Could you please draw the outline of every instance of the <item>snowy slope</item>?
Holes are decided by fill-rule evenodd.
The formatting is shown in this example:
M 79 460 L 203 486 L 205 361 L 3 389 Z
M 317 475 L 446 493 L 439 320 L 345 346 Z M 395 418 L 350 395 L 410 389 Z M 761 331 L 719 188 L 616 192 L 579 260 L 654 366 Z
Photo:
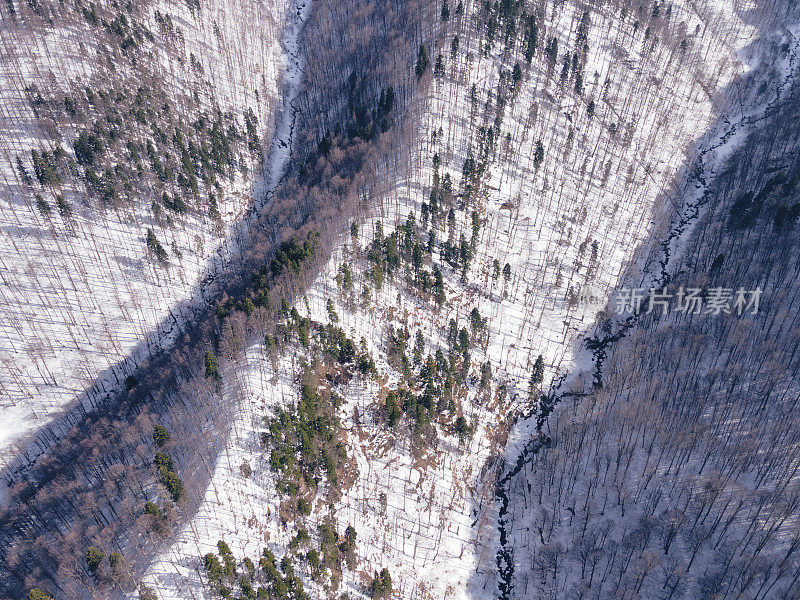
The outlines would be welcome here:
M 746 14 L 737 2 L 672 3 L 669 15 L 654 16 L 607 7 L 590 10 L 583 88 L 576 94 L 572 75 L 559 82 L 561 54 L 554 68 L 548 66 L 542 49 L 546 39 L 557 35 L 560 47 L 572 50 L 583 11 L 570 3 L 547 4 L 540 13 L 539 49 L 516 89 L 508 90 L 514 63 L 523 63 L 521 44 L 504 51 L 499 42 L 485 55 L 481 3 L 465 3 L 466 15 L 454 18 L 439 32 L 445 72 L 440 78 L 426 74 L 406 116 L 408 144 L 371 192 L 372 214 L 358 221 L 359 238 L 344 237 L 296 310 L 316 322 L 327 323 L 329 298 L 347 335 L 356 341 L 363 339 L 379 365 L 377 382 L 356 380 L 336 389 L 345 401 L 339 412 L 357 471 L 333 509 L 340 529 L 352 524 L 358 532 L 358 569 L 344 573 L 343 590 L 359 598 L 373 573 L 388 566 L 400 597 L 495 597 L 497 539 L 494 488 L 511 416 L 532 410 L 527 385 L 536 356 L 545 358 L 545 387 L 581 364 L 575 352 L 581 335 L 593 325 L 595 315 L 570 302 L 588 282 L 603 296 L 610 294 L 637 249 L 674 210 L 669 193 L 688 176 L 683 170 L 703 147 L 705 131 L 713 124 L 749 110 L 755 99 L 741 93 L 737 79 L 761 58 L 747 47 L 781 20 L 765 4 Z M 265 545 L 281 556 L 299 525 L 282 520 L 267 451 L 257 443 L 262 417 L 297 398 L 292 362 L 304 353 L 290 349 L 277 366 L 266 358 L 260 341 L 226 367 L 226 387 L 241 407 L 226 458 L 218 464 L 199 515 L 152 567 L 146 580 L 165 598 L 203 597 L 208 593 L 200 558 L 223 538 L 238 556 L 256 557 Z M 473 307 L 487 320 L 488 342 L 472 349 L 470 375 L 459 398 L 459 409 L 475 429 L 462 448 L 457 437 L 440 426 L 437 444 L 420 458 L 405 435 L 387 430 L 381 416 L 383 396 L 397 385 L 401 374 L 388 360 L 387 326 L 407 325 L 412 338 L 420 330 L 427 348 L 447 350 L 446 333 L 450 319 L 465 327 Z M 433 154 L 440 156 L 439 177 L 449 175 L 460 192 L 464 161 L 477 155 L 489 128 L 498 126 L 480 183 L 467 204 L 455 199 L 453 229 L 442 215 L 434 228 L 439 243 L 462 232 L 469 238 L 472 209 L 480 216 L 479 236 L 465 278 L 444 263 L 440 246 L 425 263 L 443 268 L 447 302 L 439 309 L 399 276 L 375 290 L 365 258 L 379 219 L 387 236 L 414 214 L 418 223 L 434 182 Z M 354 292 L 343 291 L 337 281 L 344 263 L 352 267 Z M 479 389 L 480 366 L 489 361 L 493 375 L 489 391 Z M 329 510 L 320 503 L 304 524 L 310 532 Z M 509 458 L 528 436 L 525 424 L 514 432 Z M 502 71 L 508 96 L 500 111 L 496 100 Z M 509 265 L 510 274 L 493 277 L 494 261 Z M 245 458 L 255 467 L 249 480 L 238 469 Z M 452 58 L 450 41 L 457 33 L 462 44 Z M 542 143 L 544 158 L 536 167 L 537 141 Z M 371 301 L 359 299 L 364 285 L 371 289 Z M 587 114 L 590 100 L 594 100 L 594 116 Z
M 767 32 L 745 52 L 753 70 L 736 86 L 741 103 L 709 130 L 697 152 L 692 176 L 671 194 L 681 209 L 673 218 L 662 222 L 622 281 L 628 286 L 729 286 L 765 290 L 759 314 L 740 318 L 734 312 L 721 316 L 648 318 L 625 326 L 618 317 L 597 338 L 624 332 L 622 340 L 604 345 L 603 390 L 591 390 L 595 372 L 574 373 L 573 387 L 583 393 L 562 401 L 546 425 L 548 445 L 510 454 L 518 459 L 505 482 L 508 511 L 504 517 L 508 540 L 504 549 L 512 565 L 506 580 L 512 598 L 536 598 L 551 594 L 589 598 L 636 594 L 642 597 L 685 598 L 719 597 L 794 598 L 798 592 L 793 548 L 796 543 L 797 426 L 786 418 L 797 395 L 793 357 L 797 342 L 792 331 L 795 263 L 788 253 L 797 238 L 777 224 L 777 205 L 796 196 L 797 138 L 790 127 L 797 109 L 797 14 L 787 14 L 788 25 Z M 750 188 L 761 189 L 767 200 L 759 222 L 745 227 L 732 226 L 735 201 Z M 771 194 L 771 176 L 784 173 L 786 180 Z M 519 431 L 522 443 L 532 439 Z
M 84 187 L 70 180 L 57 189 L 37 189 L 53 206 L 55 194 L 62 193 L 74 212 L 70 218 L 37 212 L 31 188 L 22 181 L 15 159 L 20 156 L 32 177 L 29 150 L 59 143 L 69 148 L 78 131 L 37 117 L 24 90 L 33 85 L 46 94 L 69 93 L 107 82 L 137 84 L 157 85 L 180 112 L 193 96 L 200 111 L 216 109 L 238 115 L 241 128 L 242 114 L 251 107 L 258 118 L 258 134 L 269 141 L 279 105 L 284 49 L 280 46 L 288 3 L 209 3 L 193 13 L 187 4 L 163 2 L 150 7 L 144 26 L 156 33 L 155 42 L 149 46 L 151 81 L 141 81 L 144 72 L 123 62 L 109 74 L 103 49 L 109 39 L 95 34 L 76 10 L 64 10 L 57 27 L 36 26 L 37 16 L 21 6 L 15 15 L 3 14 L 0 135 L 4 141 L 0 167 L 2 171 L 2 271 L 3 332 L 0 336 L 0 407 L 5 425 L 0 430 L 1 465 L 11 461 L 10 445 L 72 407 L 62 423 L 56 426 L 56 435 L 74 422 L 76 405 L 88 410 L 101 404 L 108 393 L 120 388 L 123 380 L 173 340 L 190 309 L 194 287 L 228 250 L 225 236 L 252 204 L 252 175 L 238 175 L 222 184 L 217 204 L 222 222 L 215 221 L 202 206 L 166 225 L 151 213 L 150 202 L 161 194 L 154 189 L 128 206 L 106 208 L 88 197 Z M 170 256 L 169 267 L 162 266 L 148 254 L 144 234 L 152 228 Z M 250 173 L 261 168 L 259 156 L 246 158 Z M 198 114 L 187 107 L 184 119 Z M 164 27 L 163 15 L 170 17 L 169 29 Z M 28 27 L 40 27 L 34 36 Z

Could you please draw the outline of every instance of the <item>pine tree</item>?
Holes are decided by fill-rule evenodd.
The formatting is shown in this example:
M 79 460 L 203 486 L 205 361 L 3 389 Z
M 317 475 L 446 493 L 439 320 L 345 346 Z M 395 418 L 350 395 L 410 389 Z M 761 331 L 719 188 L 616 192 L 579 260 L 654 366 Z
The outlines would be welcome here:
M 42 216 L 49 216 L 52 210 L 49 204 L 40 194 L 35 194 L 35 200 L 37 209 Z
M 105 556 L 104 552 L 100 549 L 91 545 L 87 550 L 85 554 L 85 559 L 87 563 L 88 568 L 94 573 L 96 572 Z
M 513 82 L 515 86 L 521 80 L 523 75 L 521 67 L 519 63 L 515 63 L 513 70 L 512 77 Z
M 158 423 L 154 428 L 153 437 L 155 443 L 158 447 L 162 447 L 169 441 L 171 436 L 167 429 Z
M 206 351 L 205 358 L 205 376 L 213 378 L 219 380 L 221 376 L 218 365 L 217 360 L 214 354 L 210 351 Z
M 443 278 L 441 270 L 437 267 L 434 267 L 434 292 L 436 304 L 440 306 L 444 304 L 446 300 L 446 296 L 444 286 Z
M 370 589 L 372 598 L 377 600 L 378 599 L 388 598 L 392 592 L 392 582 L 391 577 L 387 568 L 383 568 L 380 573 L 376 572 Z
M 173 501 L 178 502 L 181 497 L 183 496 L 184 490 L 182 482 L 174 471 L 168 471 L 162 475 L 162 482 L 172 497 Z
M 217 556 L 212 553 L 208 553 L 203 557 L 204 565 L 209 581 L 217 583 L 221 582 L 224 574 L 222 566 Z
M 418 79 L 420 79 L 426 71 L 429 64 L 429 59 L 427 51 L 424 45 L 420 45 L 418 53 L 418 56 L 415 68 L 415 72 Z
M 440 53 L 437 57 L 434 70 L 434 76 L 437 78 L 441 78 L 443 75 L 444 77 L 445 69 L 442 55 Z
M 543 359 L 542 355 L 539 355 L 536 360 L 533 369 L 530 381 L 530 384 L 532 389 L 536 386 L 540 385 L 543 381 L 544 375 L 544 366 Z
M 154 590 L 146 585 L 142 584 L 139 589 L 139 600 L 159 600 Z
M 151 229 L 147 230 L 146 242 L 147 246 L 155 255 L 159 262 L 163 263 L 167 263 L 167 253 Z
M 542 163 L 544 159 L 544 148 L 540 139 L 536 144 L 536 148 L 534 158 L 534 166 L 537 170 Z
M 459 441 L 463 444 L 468 434 L 470 429 L 467 420 L 463 416 L 459 416 L 456 421 L 456 430 L 459 437 Z
M 56 199 L 57 206 L 59 214 L 64 218 L 69 218 L 72 214 L 72 208 L 63 195 L 58 195 Z
M 534 14 L 528 17 L 526 33 L 525 50 L 525 58 L 528 63 L 530 63 L 535 53 L 538 37 L 538 30 Z
M 32 179 L 28 173 L 22 161 L 18 155 L 16 157 L 17 168 L 23 183 L 29 185 L 32 183 Z M 34 588 L 34 590 L 38 590 L 38 588 Z

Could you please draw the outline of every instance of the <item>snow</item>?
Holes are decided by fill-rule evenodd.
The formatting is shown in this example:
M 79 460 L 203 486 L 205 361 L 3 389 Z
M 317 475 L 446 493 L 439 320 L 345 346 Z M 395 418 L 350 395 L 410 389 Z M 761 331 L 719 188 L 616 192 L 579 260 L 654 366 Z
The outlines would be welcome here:
M 508 417 L 529 411 L 528 382 L 535 358 L 542 354 L 546 366 L 544 388 L 588 364 L 578 345 L 596 316 L 570 304 L 569 297 L 587 282 L 608 296 L 653 231 L 653 223 L 672 211 L 669 194 L 708 127 L 738 93 L 733 83 L 759 61 L 756 53 L 746 67 L 739 58 L 758 32 L 739 17 L 737 2 L 673 2 L 672 24 L 683 23 L 690 45 L 685 57 L 678 52 L 680 26 L 670 25 L 659 42 L 633 33 L 631 15 L 624 21 L 609 8 L 592 12 L 583 95 L 562 91 L 540 52 L 505 112 L 484 186 L 467 212 L 457 212 L 457 230 L 469 232 L 469 209 L 478 210 L 482 228 L 465 285 L 446 267 L 447 304 L 438 311 L 398 281 L 387 281 L 368 307 L 341 295 L 335 279 L 343 262 L 353 263 L 356 291 L 368 281 L 363 265 L 345 235 L 296 309 L 322 323 L 328 320 L 326 302 L 331 299 L 349 338 L 365 341 L 378 366 L 381 384 L 356 380 L 340 390 L 348 452 L 356 460 L 355 480 L 334 508 L 340 530 L 352 523 L 358 533 L 359 570 L 345 573 L 344 588 L 358 597 L 366 575 L 388 566 L 401 597 L 474 598 L 495 597 L 496 510 L 493 481 L 500 469 Z M 7 243 L 19 245 L 18 255 L 37 258 L 31 268 L 21 258 L 7 268 L 21 290 L 2 298 L 9 306 L 1 350 L 10 400 L 0 406 L 13 423 L 5 444 L 49 418 L 141 340 L 149 341 L 128 360 L 136 363 L 176 332 L 193 283 L 220 262 L 211 256 L 221 245 L 203 222 L 190 219 L 173 233 L 187 263 L 166 272 L 144 260 L 136 214 L 110 213 L 101 220 L 80 214 L 75 238 L 56 232 L 25 236 L 25 232 L 48 232 L 47 224 L 20 199 L 1 208 L 9 213 Z M 205 598 L 201 557 L 224 538 L 237 557 L 257 557 L 265 545 L 282 555 L 293 533 L 292 524 L 280 521 L 274 480 L 259 440 L 263 417 L 296 398 L 294 353 L 273 362 L 258 344 L 251 344 L 240 364 L 225 364 L 226 394 L 237 400 L 229 446 L 217 463 L 200 509 L 153 564 L 145 577 L 162 599 Z M 473 372 L 489 360 L 494 376 L 488 400 L 471 381 L 460 407 L 477 430 L 461 449 L 455 436 L 440 432 L 437 449 L 415 461 L 409 440 L 371 419 L 380 391 L 397 385 L 398 377 L 385 358 L 385 328 L 404 324 L 423 333 L 428 349 L 446 346 L 443 335 L 451 318 L 464 325 L 473 307 L 489 322 L 489 344 L 472 352 Z M 369 243 L 379 214 L 387 235 L 427 200 L 433 177 L 431 159 L 435 151 L 458 188 L 467 151 L 477 152 L 476 128 L 495 125 L 482 111 L 501 74 L 514 67 L 496 43 L 489 57 L 462 31 L 462 47 L 455 61 L 446 57 L 446 76 L 423 87 L 410 110 L 420 121 L 410 145 L 414 163 L 393 165 L 369 215 L 360 221 L 360 251 Z M 264 172 L 252 193 L 267 202 L 283 176 L 290 152 L 304 62 L 297 39 L 312 6 L 307 0 L 287 7 L 281 42 L 281 98 Z M 217 66 L 212 21 L 202 21 L 195 37 L 192 17 L 184 7 L 179 20 L 188 49 L 200 58 L 215 96 L 235 106 L 249 105 L 256 79 L 278 79 L 277 73 Z M 230 234 L 219 256 L 232 253 L 247 240 L 249 197 L 240 186 L 225 209 Z M 546 36 L 557 35 L 563 51 L 583 12 L 568 2 L 547 7 Z M 533 434 L 529 419 L 511 431 L 505 455 L 512 458 Z M 278 64 L 270 37 L 253 42 L 247 32 L 241 47 L 260 46 Z M 36 290 L 47 290 L 35 319 L 25 309 Z M 87 396 L 91 405 L 121 376 L 116 373 Z M 511 278 L 492 278 L 493 260 L 511 267 Z M 545 147 L 544 163 L 536 170 L 532 159 L 539 139 Z M 120 256 L 103 271 L 96 269 L 96 256 Z M 478 107 L 471 108 L 469 93 L 473 82 L 479 89 Z M 55 273 L 40 283 L 41 265 L 51 265 Z M 239 468 L 247 459 L 254 473 L 246 479 Z M 589 98 L 597 103 L 594 118 L 585 113 Z M 69 373 L 67 389 L 51 373 Z M 465 28 L 476 26 L 469 4 Z M 69 347 L 53 343 L 77 334 Z M 442 129 L 442 140 L 431 142 L 431 133 Z M 508 399 L 499 398 L 499 385 L 507 386 Z M 311 517 L 312 524 L 325 512 L 320 506 Z M 352 419 L 355 407 L 363 419 L 361 426 Z M 83 290 L 101 290 L 96 300 Z M 215 16 L 227 14 L 223 3 Z
M 159 228 L 149 213 L 149 199 L 133 207 L 106 209 L 89 204 L 82 190 L 68 185 L 61 190 L 75 212 L 67 222 L 55 213 L 45 218 L 36 211 L 30 190 L 20 181 L 15 159 L 18 154 L 30 167 L 30 148 L 47 147 L 53 136 L 67 147 L 74 132 L 43 131 L 22 90 L 33 83 L 43 91 L 93 83 L 104 74 L 96 59 L 101 42 L 85 32 L 85 24 L 65 19 L 61 27 L 47 28 L 33 38 L 24 30 L 8 29 L 3 35 L 0 65 L 0 137 L 5 141 L 0 156 L 0 208 L 3 214 L 0 241 L 4 248 L 0 286 L 4 315 L 0 333 L 0 410 L 4 416 L 0 434 L 0 466 L 9 466 L 16 458 L 33 459 L 41 449 L 29 444 L 19 449 L 27 435 L 48 426 L 56 438 L 69 428 L 80 413 L 101 406 L 107 396 L 120 388 L 122 381 L 155 354 L 169 347 L 195 302 L 202 301 L 203 290 L 197 285 L 222 269 L 232 246 L 226 239 L 253 202 L 249 177 L 224 182 L 219 208 L 224 224 L 222 229 L 201 211 L 180 218 L 172 228 Z M 176 103 L 201 88 L 203 108 L 241 113 L 252 107 L 259 119 L 257 132 L 267 140 L 272 132 L 281 60 L 280 34 L 287 2 L 239 4 L 222 0 L 193 15 L 185 2 L 159 2 L 146 25 L 158 32 L 155 11 L 170 15 L 180 34 L 157 54 L 153 68 L 167 82 L 165 91 Z M 144 232 L 151 227 L 171 255 L 168 269 L 147 258 Z M 187 68 L 191 54 L 203 65 L 200 76 Z
M 408 440 L 372 420 L 380 388 L 375 384 L 354 382 L 340 392 L 349 454 L 357 459 L 357 478 L 334 508 L 339 530 L 352 523 L 358 533 L 359 569 L 345 572 L 344 589 L 359 598 L 366 576 L 387 566 L 403 598 L 426 594 L 441 598 L 493 597 L 496 524 L 493 484 L 506 415 L 529 411 L 528 381 L 534 360 L 541 353 L 546 364 L 546 385 L 590 364 L 588 355 L 577 352 L 580 338 L 591 327 L 595 315 L 568 303 L 569 286 L 576 292 L 587 282 L 608 296 L 663 212 L 671 210 L 666 195 L 680 177 L 688 154 L 725 101 L 716 95 L 747 71 L 736 56 L 756 31 L 738 18 L 732 3 L 715 3 L 714 26 L 691 38 L 689 69 L 675 52 L 680 40 L 654 44 L 631 34 L 631 25 L 612 14 L 592 13 L 585 91 L 580 104 L 572 93 L 562 94 L 536 60 L 516 98 L 506 106 L 497 150 L 476 208 L 481 218 L 481 232 L 466 286 L 446 267 L 447 302 L 439 312 L 418 298 L 399 281 L 387 281 L 367 307 L 339 292 L 335 277 L 343 263 L 351 264 L 356 293 L 369 281 L 360 258 L 380 216 L 386 236 L 413 211 L 418 220 L 434 174 L 430 158 L 437 151 L 457 187 L 469 147 L 476 151 L 475 129 L 482 124 L 479 110 L 470 109 L 469 88 L 477 82 L 481 108 L 503 69 L 511 70 L 496 48 L 489 57 L 481 57 L 476 45 L 462 48 L 454 66 L 448 58 L 444 80 L 434 81 L 411 109 L 422 116 L 411 155 L 423 157 L 411 168 L 397 167 L 382 190 L 371 196 L 380 205 L 360 223 L 359 254 L 346 235 L 296 308 L 320 323 L 328 322 L 326 302 L 331 299 L 347 335 L 357 342 L 363 338 L 379 369 L 382 387 L 397 386 L 398 376 L 385 360 L 385 328 L 407 324 L 412 335 L 421 330 L 429 349 L 446 346 L 442 336 L 451 317 L 463 325 L 474 306 L 489 321 L 489 344 L 472 352 L 473 370 L 489 359 L 494 375 L 494 390 L 501 382 L 508 387 L 508 400 L 484 402 L 473 384 L 461 400 L 462 409 L 477 429 L 462 450 L 454 437 L 440 432 L 439 448 L 415 462 Z M 187 532 L 151 569 L 150 579 L 166 598 L 202 596 L 200 556 L 224 538 L 240 559 L 244 552 L 251 556 L 266 540 L 241 527 L 241 515 L 249 516 L 254 502 L 255 531 L 269 533 L 269 544 L 279 557 L 285 550 L 292 528 L 277 519 L 269 472 L 254 489 L 236 479 L 235 466 L 243 458 L 260 461 L 247 440 L 232 436 L 228 458 L 217 467 L 209 490 L 223 487 L 231 491 L 230 502 L 209 496 L 200 511 L 205 530 Z M 294 397 L 285 360 L 276 372 L 252 345 L 247 352 L 246 365 L 229 371 L 244 379 L 245 415 L 263 414 L 248 407 L 264 399 L 267 412 Z M 552 12 L 547 34 L 568 38 L 581 14 L 567 4 Z M 525 420 L 510 434 L 507 457 L 512 457 L 533 435 L 533 423 Z M 674 3 L 673 22 L 686 21 L 688 30 L 705 21 L 689 3 Z M 491 278 L 493 259 L 511 264 L 511 279 Z M 536 141 L 545 145 L 545 161 L 538 172 L 531 165 Z M 187 570 L 179 588 L 168 579 L 173 562 Z M 457 230 L 469 231 L 469 213 L 457 212 Z M 589 121 L 584 106 L 594 97 L 597 114 Z M 591 240 L 598 243 L 597 259 L 590 264 Z M 442 142 L 431 142 L 431 133 L 442 128 Z M 351 416 L 356 406 L 363 422 L 357 427 Z M 619 123 L 619 134 L 609 131 L 610 123 Z M 314 511 L 311 524 L 325 511 Z

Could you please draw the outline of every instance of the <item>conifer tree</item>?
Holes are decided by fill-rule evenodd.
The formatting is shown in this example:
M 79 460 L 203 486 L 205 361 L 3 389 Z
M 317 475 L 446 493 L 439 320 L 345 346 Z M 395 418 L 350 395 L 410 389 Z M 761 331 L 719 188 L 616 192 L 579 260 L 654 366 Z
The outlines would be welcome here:
M 427 51 L 424 45 L 420 45 L 418 53 L 418 56 L 415 68 L 415 72 L 419 80 L 426 71 L 429 64 L 429 59 Z
M 530 384 L 532 389 L 536 386 L 540 385 L 543 381 L 544 375 L 544 366 L 543 359 L 542 355 L 539 355 L 536 360 L 533 369 L 530 381 Z

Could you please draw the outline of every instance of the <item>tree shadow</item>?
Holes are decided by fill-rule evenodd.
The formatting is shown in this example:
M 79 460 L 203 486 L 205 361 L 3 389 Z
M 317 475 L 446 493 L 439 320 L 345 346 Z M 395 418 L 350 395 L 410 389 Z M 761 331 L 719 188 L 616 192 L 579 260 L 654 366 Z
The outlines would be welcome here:
M 725 86 L 715 97 L 720 107 L 712 124 L 693 144 L 687 160 L 675 178 L 676 183 L 656 200 L 655 205 L 666 210 L 653 212 L 662 215 L 649 232 L 647 238 L 630 252 L 631 260 L 622 270 L 617 287 L 632 283 L 645 289 L 665 286 L 682 267 L 681 242 L 692 231 L 692 227 L 709 208 L 708 203 L 716 199 L 710 190 L 737 168 L 737 161 L 748 160 L 746 148 L 748 136 L 757 135 L 762 124 L 780 112 L 784 106 L 796 104 L 796 58 L 800 49 L 800 44 L 782 24 L 796 23 L 799 15 L 796 6 L 777 7 L 770 22 L 763 22 L 763 6 L 755 6 L 750 10 L 737 11 L 739 18 L 757 31 L 752 42 L 738 54 L 748 56 L 755 63 L 748 73 Z M 548 416 L 561 400 L 588 393 L 603 382 L 602 366 L 607 352 L 637 324 L 638 318 L 631 317 L 593 324 L 572 346 L 574 358 L 591 354 L 593 367 L 569 373 L 555 384 L 544 398 L 545 414 L 519 418 L 513 426 L 520 443 L 507 445 L 503 455 L 493 461 L 486 484 L 494 480 L 494 506 L 473 505 L 474 511 L 491 515 L 494 525 L 492 534 L 473 541 L 493 559 L 493 564 L 481 564 L 471 577 L 467 587 L 473 597 L 498 597 L 504 600 L 526 594 L 514 588 L 522 573 L 532 569 L 532 565 L 522 564 L 518 555 L 527 547 L 514 536 L 515 498 L 511 488 L 524 489 L 525 481 L 517 481 L 532 458 L 550 447 Z M 786 70 L 781 74 L 770 59 L 760 60 L 763 55 L 782 58 Z

